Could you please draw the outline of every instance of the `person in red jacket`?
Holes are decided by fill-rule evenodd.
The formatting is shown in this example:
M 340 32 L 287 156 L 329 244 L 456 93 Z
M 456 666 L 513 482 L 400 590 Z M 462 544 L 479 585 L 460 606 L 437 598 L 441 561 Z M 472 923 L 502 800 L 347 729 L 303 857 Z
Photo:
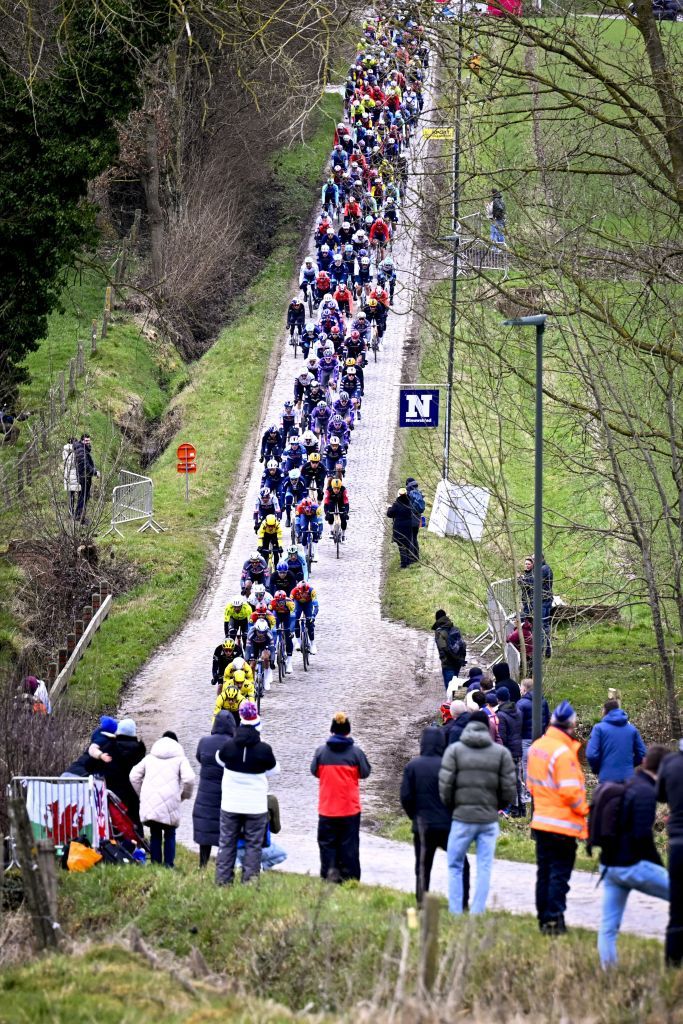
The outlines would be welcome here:
M 338 711 L 332 719 L 329 739 L 316 750 L 311 765 L 311 773 L 319 779 L 319 804 L 318 841 L 321 862 L 320 875 L 324 880 L 340 883 L 349 879 L 360 880 L 359 838 L 361 811 L 359 781 L 370 776 L 371 768 L 366 756 L 350 735 L 351 725 L 347 715 Z
M 522 633 L 526 654 L 527 665 L 531 666 L 533 651 L 533 634 L 532 621 L 531 617 L 525 617 L 522 623 Z M 520 651 L 520 642 L 519 629 L 515 628 L 506 638 L 506 642 L 511 644 Z

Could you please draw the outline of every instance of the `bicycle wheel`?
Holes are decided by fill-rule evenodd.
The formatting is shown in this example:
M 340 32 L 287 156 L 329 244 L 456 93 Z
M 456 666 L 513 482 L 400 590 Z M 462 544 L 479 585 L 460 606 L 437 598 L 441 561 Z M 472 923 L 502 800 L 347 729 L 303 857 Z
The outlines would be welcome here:
M 308 569 L 309 577 L 311 573 L 312 561 L 312 546 L 313 548 L 312 534 L 309 532 L 306 544 L 306 560 Z
M 336 549 L 336 558 L 338 559 L 340 558 L 341 542 L 341 530 L 338 525 L 335 529 L 335 534 L 334 538 Z
M 291 526 L 290 528 L 291 544 L 294 545 L 297 543 L 296 532 L 295 519 L 292 513 Z
M 313 304 L 312 291 L 310 287 L 307 290 L 307 303 L 309 312 L 309 316 L 312 317 L 313 313 Z
M 297 331 L 292 335 L 291 341 L 294 351 L 294 358 L 297 359 L 297 352 L 299 340 L 299 335 Z
M 308 671 L 310 651 L 309 648 L 310 641 L 309 641 L 307 620 L 302 615 L 301 622 L 301 649 L 304 671 Z
M 284 632 L 282 627 L 279 627 L 278 632 L 277 657 L 278 678 L 281 683 L 286 675 L 286 668 L 284 648 Z
M 255 693 L 256 703 L 259 714 L 261 709 L 261 700 L 265 691 L 264 682 L 264 671 L 262 663 L 259 661 L 256 672 L 255 681 Z

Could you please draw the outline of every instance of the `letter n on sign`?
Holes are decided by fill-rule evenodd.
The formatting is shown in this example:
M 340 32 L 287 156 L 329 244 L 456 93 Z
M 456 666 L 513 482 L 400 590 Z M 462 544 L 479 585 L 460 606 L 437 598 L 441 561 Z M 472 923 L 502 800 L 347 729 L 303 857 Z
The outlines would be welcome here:
M 426 389 L 414 387 L 412 388 L 402 388 L 400 392 L 399 427 L 409 427 L 434 428 L 438 426 L 439 412 L 439 389 Z

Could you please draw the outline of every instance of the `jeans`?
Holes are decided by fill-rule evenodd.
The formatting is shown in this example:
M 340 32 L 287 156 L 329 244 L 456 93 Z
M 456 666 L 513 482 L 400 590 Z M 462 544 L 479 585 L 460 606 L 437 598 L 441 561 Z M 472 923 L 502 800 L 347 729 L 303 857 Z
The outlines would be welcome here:
M 536 843 L 537 876 L 536 885 L 536 905 L 539 924 L 542 926 L 551 922 L 563 924 L 566 907 L 566 897 L 570 887 L 569 882 L 575 861 L 577 842 L 574 838 L 555 833 L 533 829 L 532 835 Z
M 449 911 L 457 915 L 463 913 L 463 881 L 465 856 L 473 840 L 476 844 L 477 862 L 476 883 L 470 913 L 476 915 L 484 912 L 490 884 L 490 879 L 497 840 L 499 833 L 499 825 L 497 821 L 484 824 L 467 823 L 453 820 L 447 846 L 447 854 L 449 873 Z
M 669 894 L 670 902 L 669 918 L 666 935 L 665 952 L 667 965 L 673 967 L 680 967 L 683 963 L 683 840 L 670 841 L 668 851 L 668 867 L 670 890 Z
M 417 903 L 421 904 L 424 893 L 429 891 L 432 866 L 436 850 L 440 849 L 447 850 L 448 841 L 450 833 L 450 829 L 442 829 L 427 825 L 422 825 L 417 819 L 415 823 L 417 830 L 413 832 L 413 837 L 415 854 L 416 898 Z M 470 877 L 469 859 L 465 857 L 463 871 L 463 907 L 467 910 L 469 903 Z
M 261 869 L 264 871 L 270 870 L 287 859 L 287 852 L 272 841 L 268 847 L 262 847 L 261 856 Z M 244 855 L 244 847 L 238 847 L 237 858 L 237 863 L 243 867 Z
M 525 803 L 530 802 L 531 797 L 526 784 L 527 782 L 527 775 L 528 755 L 529 749 L 533 741 L 532 739 L 522 739 L 522 766 L 523 790 L 523 799 Z
M 216 883 L 220 885 L 232 884 L 234 877 L 234 869 L 237 857 L 237 846 L 239 837 L 243 834 L 245 843 L 243 862 L 242 883 L 248 882 L 252 877 L 258 877 L 261 867 L 261 851 L 268 819 L 268 813 L 254 814 L 243 814 L 220 811 L 220 838 L 216 866 Z
M 162 836 L 163 838 L 163 864 L 170 869 L 174 866 L 176 847 L 176 827 L 152 821 L 146 822 L 150 830 L 150 857 L 152 863 L 162 863 Z
M 447 689 L 451 681 L 455 678 L 459 676 L 460 666 L 456 667 L 450 664 L 446 665 L 442 664 L 441 669 L 445 688 Z
M 359 849 L 360 814 L 336 817 L 319 815 L 317 836 L 321 862 L 320 875 L 324 880 L 340 882 L 350 879 L 360 880 L 361 874 Z
M 669 878 L 666 869 L 662 866 L 649 861 L 642 860 L 633 865 L 625 867 L 607 867 L 604 872 L 603 883 L 602 917 L 597 942 L 600 959 L 603 967 L 617 963 L 617 937 L 630 891 L 634 889 L 665 900 L 669 900 Z
M 551 653 L 551 645 L 550 624 L 553 602 L 553 598 L 542 600 L 542 620 L 543 638 L 545 653 L 549 657 Z

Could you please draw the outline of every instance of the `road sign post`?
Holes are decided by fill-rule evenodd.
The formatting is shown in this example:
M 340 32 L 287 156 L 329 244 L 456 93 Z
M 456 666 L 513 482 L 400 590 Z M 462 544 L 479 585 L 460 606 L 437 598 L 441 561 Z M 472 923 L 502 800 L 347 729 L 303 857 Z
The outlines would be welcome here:
M 196 450 L 193 445 L 187 443 L 183 443 L 177 447 L 177 473 L 185 473 L 185 499 L 189 502 L 189 474 L 197 472 L 196 461 Z

